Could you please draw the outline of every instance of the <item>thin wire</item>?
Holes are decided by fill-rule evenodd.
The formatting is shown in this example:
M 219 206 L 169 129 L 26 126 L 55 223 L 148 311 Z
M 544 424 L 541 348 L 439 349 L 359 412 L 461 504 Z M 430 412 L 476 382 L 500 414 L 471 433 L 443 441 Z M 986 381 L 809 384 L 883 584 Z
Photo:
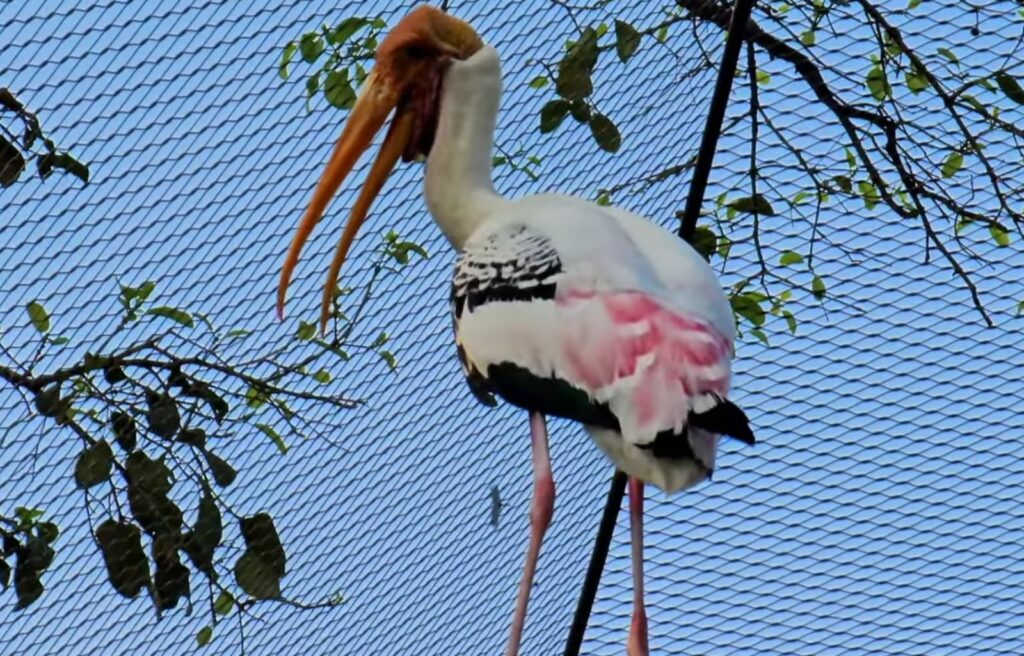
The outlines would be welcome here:
M 702 139 L 698 153 L 688 196 L 678 235 L 690 243 L 695 232 L 730 94 L 740 51 L 754 0 L 736 0 L 730 26 Z M 616 471 L 612 479 L 603 514 L 565 648 L 564 656 L 578 656 L 600 582 L 628 478 L 624 472 Z

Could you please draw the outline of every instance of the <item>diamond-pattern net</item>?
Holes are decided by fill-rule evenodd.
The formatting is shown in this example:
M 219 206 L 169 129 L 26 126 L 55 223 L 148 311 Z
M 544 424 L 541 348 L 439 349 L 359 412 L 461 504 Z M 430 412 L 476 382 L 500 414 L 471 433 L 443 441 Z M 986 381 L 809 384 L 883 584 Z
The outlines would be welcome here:
M 760 188 L 778 214 L 760 218 L 758 239 L 774 292 L 794 287 L 795 336 L 780 319 L 768 319 L 768 347 L 746 332 L 735 363 L 735 397 L 751 417 L 760 443 L 752 449 L 725 442 L 714 481 L 671 498 L 654 492 L 647 505 L 647 587 L 653 654 L 1024 654 L 1022 466 L 1016 453 L 1024 425 L 1024 343 L 1013 315 L 1023 295 L 1019 241 L 998 249 L 980 227 L 955 245 L 950 221 L 935 221 L 969 270 L 997 327 L 985 328 L 962 282 L 925 238 L 919 223 L 838 193 L 821 210 L 782 201 L 811 186 L 792 149 L 828 177 L 847 173 L 844 132 L 788 64 L 758 51 L 759 99 L 774 127 L 759 119 Z M 37 298 L 50 306 L 57 330 L 74 338 L 78 354 L 101 341 L 117 320 L 116 284 L 158 280 L 160 302 L 200 310 L 219 324 L 258 331 L 254 348 L 291 341 L 297 317 L 312 317 L 325 264 L 350 196 L 338 199 L 303 256 L 284 325 L 273 318 L 273 292 L 281 256 L 344 117 L 316 96 L 307 112 L 300 73 L 285 83 L 276 76 L 282 45 L 308 30 L 353 15 L 381 15 L 392 23 L 412 6 L 405 3 L 227 2 L 187 0 L 167 5 L 124 1 L 17 0 L 0 4 L 0 84 L 14 90 L 60 144 L 91 165 L 93 180 L 84 188 L 65 174 L 0 190 L 0 281 L 4 346 L 19 354 L 32 345 L 23 307 Z M 222 447 L 242 473 L 228 495 L 240 513 L 269 508 L 290 556 L 285 594 L 312 601 L 340 591 L 347 601 L 335 609 L 310 611 L 274 604 L 257 605 L 240 634 L 235 615 L 219 627 L 211 648 L 223 653 L 444 654 L 495 654 L 503 643 L 523 555 L 530 482 L 526 416 L 514 409 L 482 410 L 468 394 L 455 361 L 445 298 L 452 256 L 422 205 L 420 166 L 406 165 L 392 177 L 346 270 L 346 285 L 366 286 L 374 235 L 390 228 L 428 248 L 431 259 L 382 278 L 354 339 L 388 331 L 400 365 L 395 375 L 370 353 L 335 371 L 334 389 L 369 403 L 346 412 L 307 409 L 321 435 L 293 443 L 285 456 L 256 437 Z M 666 5 L 638 0 L 575 6 L 537 2 L 456 2 L 452 8 L 502 53 L 506 91 L 496 142 L 506 151 L 540 157 L 537 181 L 507 166 L 496 168 L 496 185 L 508 196 L 554 190 L 594 197 L 611 188 L 613 201 L 673 227 L 687 193 L 689 169 L 650 182 L 650 174 L 691 160 L 697 149 L 724 34 L 708 23 L 673 22 L 663 45 L 649 34 L 627 67 L 605 51 L 595 74 L 595 102 L 620 127 L 624 146 L 616 156 L 604 154 L 571 118 L 554 134 L 538 134 L 538 111 L 555 93 L 528 87 L 576 33 L 572 18 L 589 25 L 618 18 L 645 29 L 667 18 Z M 14 612 L 12 592 L 0 594 L 0 640 L 10 653 L 185 653 L 205 622 L 201 578 L 193 577 L 196 613 L 174 610 L 157 623 L 148 599 L 124 600 L 109 587 L 70 471 L 80 446 L 52 424 L 32 417 L 18 392 L 0 388 L 0 513 L 16 504 L 41 506 L 63 530 L 44 596 L 27 611 Z M 611 470 L 578 428 L 556 421 L 551 424 L 558 501 L 531 604 L 524 654 L 561 653 Z M 880 8 L 931 61 L 940 45 L 958 53 L 962 68 L 1020 70 L 1021 22 L 1007 1 L 994 8 L 947 1 Z M 877 45 L 857 2 L 834 3 L 833 28 L 812 50 L 837 95 L 871 104 L 864 80 Z M 582 653 L 623 654 L 631 601 L 627 519 L 623 512 Z M 744 73 L 737 77 L 705 209 L 723 215 L 714 198 L 750 195 L 750 88 Z M 935 142 L 959 145 L 933 97 L 907 100 L 909 116 L 929 126 L 910 145 L 915 171 L 936 176 Z M 722 280 L 729 285 L 759 269 L 750 215 L 740 214 Z M 984 138 L 991 163 L 1009 181 L 1022 175 L 1020 143 L 1004 132 Z M 957 194 L 992 212 L 992 193 L 975 158 L 959 172 Z M 824 303 L 810 294 L 811 273 L 775 266 L 784 250 L 806 253 L 814 240 L 814 270 L 828 286 Z M 784 18 L 763 27 L 799 47 L 801 2 Z M 490 524 L 492 487 L 504 503 L 497 527 Z M 1002 117 L 1021 125 L 1019 106 Z

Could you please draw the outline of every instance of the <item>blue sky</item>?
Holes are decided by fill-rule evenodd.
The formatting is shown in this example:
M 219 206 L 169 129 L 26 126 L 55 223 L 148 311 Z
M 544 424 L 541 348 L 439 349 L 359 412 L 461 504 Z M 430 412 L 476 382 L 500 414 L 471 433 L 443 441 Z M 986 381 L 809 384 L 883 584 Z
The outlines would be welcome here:
M 793 337 L 779 320 L 769 324 L 770 348 L 748 338 L 740 344 L 735 369 L 736 399 L 748 410 L 760 441 L 755 449 L 725 443 L 715 481 L 673 498 L 653 492 L 647 507 L 649 611 L 654 654 L 1011 654 L 1024 652 L 1024 569 L 1017 546 L 1024 541 L 1024 471 L 1016 451 L 1022 430 L 1024 343 L 1012 311 L 1023 296 L 1021 251 L 974 244 L 988 263 L 972 266 L 999 326 L 983 329 L 963 290 L 938 260 L 925 264 L 920 234 L 893 216 L 850 204 L 825 211 L 828 240 L 815 256 L 831 298 L 823 306 L 799 291 L 791 305 L 801 324 Z M 253 349 L 288 339 L 299 316 L 312 317 L 345 196 L 305 251 L 283 326 L 273 316 L 273 290 L 284 249 L 343 118 L 319 100 L 306 112 L 301 81 L 282 82 L 275 73 L 283 44 L 316 25 L 356 14 L 402 14 L 407 4 L 351 3 L 338 10 L 315 2 L 237 3 L 188 0 L 158 9 L 142 2 L 18 2 L 0 3 L 1 82 L 37 111 L 49 134 L 92 166 L 88 187 L 61 176 L 0 191 L 0 322 L 4 344 L 19 353 L 31 347 L 22 307 L 39 298 L 51 309 L 56 329 L 85 350 L 116 323 L 116 282 L 159 281 L 157 302 L 201 310 L 219 324 L 258 330 Z M 270 510 L 290 554 L 286 594 L 311 601 L 341 591 L 348 601 L 337 609 L 306 613 L 268 605 L 245 630 L 249 653 L 492 654 L 503 642 L 525 546 L 530 477 L 526 416 L 510 408 L 483 411 L 465 391 L 450 342 L 446 284 L 453 257 L 422 206 L 420 168 L 407 165 L 391 179 L 346 270 L 348 285 L 366 284 L 374 236 L 391 228 L 426 245 L 433 257 L 384 280 L 356 339 L 389 331 L 401 366 L 395 375 L 371 356 L 336 369 L 331 389 L 370 401 L 361 411 L 313 415 L 324 435 L 294 443 L 284 457 L 256 433 L 243 435 L 219 447 L 243 472 L 228 494 L 240 513 Z M 552 91 L 526 88 L 541 69 L 533 58 L 555 57 L 572 28 L 557 5 L 538 3 L 452 3 L 503 55 L 506 90 L 497 143 L 542 157 L 539 181 L 499 168 L 496 185 L 509 196 L 552 190 L 588 195 L 683 159 L 696 149 L 713 75 L 682 79 L 680 67 L 698 52 L 683 29 L 670 37 L 674 52 L 646 40 L 630 69 L 607 60 L 597 73 L 598 103 L 623 129 L 624 151 L 614 158 L 597 150 L 585 129 L 568 123 L 552 135 L 536 134 L 537 113 Z M 26 415 L 19 396 L 0 390 L 0 501 L 44 507 L 64 529 L 43 598 L 26 613 L 14 613 L 10 592 L 0 596 L 0 627 L 11 650 L 32 653 L 189 651 L 205 616 L 175 611 L 157 623 L 147 600 L 126 601 L 107 586 L 70 473 L 78 447 L 69 437 Z M 560 652 L 607 486 L 609 468 L 577 428 L 553 421 L 553 456 L 559 496 L 534 595 L 524 654 Z M 623 513 L 584 653 L 621 654 L 630 616 L 629 553 Z M 809 151 L 825 159 L 836 132 L 789 87 L 781 64 L 764 62 L 773 79 L 761 100 L 775 102 Z M 677 177 L 639 192 L 617 194 L 615 201 L 666 223 L 684 203 L 687 180 Z M 771 259 L 787 248 L 806 251 L 807 223 L 787 215 L 764 221 L 762 241 Z M 747 163 L 741 132 L 724 140 L 710 196 L 736 189 Z M 930 41 L 964 47 L 963 17 L 945 3 L 919 20 Z M 842 42 L 830 54 L 854 78 L 866 69 L 867 51 Z M 660 19 L 660 3 L 630 1 L 617 15 L 642 27 Z M 731 282 L 756 264 L 749 245 L 738 244 L 723 276 Z M 230 621 L 216 634 L 217 654 L 237 651 L 239 633 Z M 998 35 L 1020 29 L 985 18 L 993 53 L 1009 47 Z M 497 485 L 506 506 L 499 526 L 490 526 L 489 489 Z M 781 152 L 769 136 L 762 157 L 765 168 Z

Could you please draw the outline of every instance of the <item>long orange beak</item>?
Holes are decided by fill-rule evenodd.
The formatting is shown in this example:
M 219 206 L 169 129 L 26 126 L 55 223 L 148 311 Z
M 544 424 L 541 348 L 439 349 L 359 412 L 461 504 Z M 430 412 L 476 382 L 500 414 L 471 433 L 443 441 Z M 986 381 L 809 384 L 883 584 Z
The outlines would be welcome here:
M 427 47 L 441 57 L 466 58 L 482 47 L 482 41 L 469 25 L 430 6 L 421 6 L 405 17 L 383 41 L 377 53 L 377 64 L 368 77 L 291 242 L 280 276 L 277 298 L 277 315 L 282 318 L 287 290 L 302 249 L 332 198 L 392 111 L 398 108 L 390 129 L 365 181 L 336 248 L 323 291 L 319 325 L 322 334 L 326 330 L 342 264 L 376 197 L 394 166 L 416 137 L 417 124 L 416 105 L 409 102 L 409 96 L 421 80 L 425 61 L 408 57 L 409 49 Z
M 280 277 L 277 300 L 278 315 L 282 318 L 288 285 L 302 249 L 329 203 L 362 154 L 367 149 L 397 103 L 398 94 L 392 85 L 379 79 L 376 72 L 371 72 L 337 143 L 290 245 Z M 321 306 L 320 325 L 321 333 L 325 330 L 341 265 L 374 200 L 409 140 L 411 134 L 412 116 L 407 113 L 396 118 L 395 127 L 390 131 L 370 171 L 340 239 L 329 271 Z

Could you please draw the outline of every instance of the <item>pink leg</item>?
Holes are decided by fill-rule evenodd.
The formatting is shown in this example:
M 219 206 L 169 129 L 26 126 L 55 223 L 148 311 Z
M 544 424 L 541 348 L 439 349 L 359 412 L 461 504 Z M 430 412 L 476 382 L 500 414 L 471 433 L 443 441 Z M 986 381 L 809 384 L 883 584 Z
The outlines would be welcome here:
M 631 476 L 629 482 L 629 494 L 632 562 L 634 597 L 634 605 L 630 632 L 627 644 L 627 656 L 648 656 L 648 626 L 644 601 L 643 552 L 643 516 L 644 482 Z
M 515 613 L 512 621 L 511 630 L 505 652 L 506 656 L 518 656 L 527 610 L 527 606 L 543 538 L 553 514 L 555 490 L 549 455 L 548 438 L 544 415 L 537 413 L 530 413 L 532 455 L 534 474 L 534 491 L 530 511 L 530 538 L 523 575 L 520 583 Z

